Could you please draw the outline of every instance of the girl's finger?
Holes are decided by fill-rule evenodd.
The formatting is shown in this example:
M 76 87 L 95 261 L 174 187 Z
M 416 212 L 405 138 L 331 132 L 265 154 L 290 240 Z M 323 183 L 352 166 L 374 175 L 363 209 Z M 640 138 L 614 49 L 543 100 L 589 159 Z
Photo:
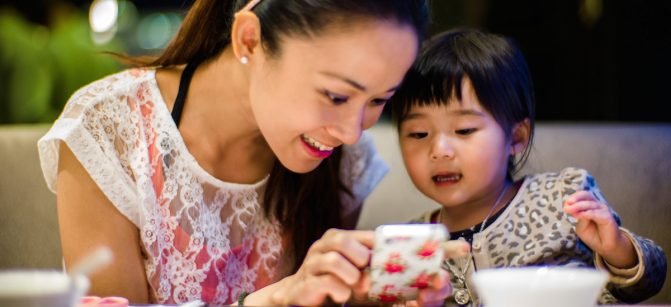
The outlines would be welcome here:
M 467 255 L 470 251 L 470 244 L 463 240 L 448 240 L 450 241 L 442 242 L 441 246 L 444 252 L 444 258 L 446 259 L 459 258 Z
M 580 220 L 589 220 L 599 225 L 601 225 L 615 222 L 613 217 L 609 210 L 594 209 L 596 210 L 585 210 L 577 213 L 575 217 Z
M 587 200 L 596 200 L 594 194 L 590 191 L 581 190 L 574 193 L 564 202 L 570 204 L 580 201 Z
M 564 211 L 569 214 L 574 215 L 578 214 L 583 211 L 590 210 L 595 210 L 599 209 L 602 205 L 598 202 L 594 201 L 580 201 L 569 205 L 565 205 L 564 207 Z
M 417 299 L 420 305 L 424 306 L 427 305 L 441 305 L 445 298 L 447 298 L 452 291 L 452 288 L 449 279 L 449 274 L 447 271 L 441 270 L 437 276 L 432 280 L 431 287 L 426 289 L 421 290 Z

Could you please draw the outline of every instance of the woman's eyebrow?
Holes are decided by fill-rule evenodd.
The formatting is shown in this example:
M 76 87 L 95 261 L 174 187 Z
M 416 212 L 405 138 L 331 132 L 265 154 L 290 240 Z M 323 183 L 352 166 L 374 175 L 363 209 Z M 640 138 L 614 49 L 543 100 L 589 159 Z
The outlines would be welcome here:
M 323 75 L 334 78 L 338 79 L 347 83 L 353 87 L 361 91 L 365 92 L 367 88 L 363 85 L 360 83 L 349 78 L 336 73 L 331 72 L 321 71 L 320 73 Z M 399 85 L 393 87 L 386 91 L 387 92 L 392 92 L 397 90 L 399 86 Z

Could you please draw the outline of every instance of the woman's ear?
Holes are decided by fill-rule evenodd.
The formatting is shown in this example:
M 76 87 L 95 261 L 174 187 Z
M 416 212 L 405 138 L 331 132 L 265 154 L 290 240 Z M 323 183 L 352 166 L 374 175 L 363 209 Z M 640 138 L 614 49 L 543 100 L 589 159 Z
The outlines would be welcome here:
M 527 117 L 525 119 L 515 124 L 512 131 L 511 138 L 511 155 L 516 155 L 524 152 L 529 144 L 530 140 L 531 132 L 531 126 L 530 121 Z
M 241 63 L 246 64 L 249 62 L 257 49 L 260 45 L 260 23 L 258 18 L 254 13 L 247 11 L 242 11 L 235 14 L 235 16 L 232 27 L 231 38 L 231 46 L 236 57 Z

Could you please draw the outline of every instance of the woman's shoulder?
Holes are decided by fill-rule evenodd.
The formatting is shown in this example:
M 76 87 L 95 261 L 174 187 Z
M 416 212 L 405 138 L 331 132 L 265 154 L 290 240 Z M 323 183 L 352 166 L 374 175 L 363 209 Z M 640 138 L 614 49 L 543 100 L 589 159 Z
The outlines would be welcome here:
M 78 89 L 69 99 L 63 111 L 63 117 L 75 118 L 79 116 L 86 110 L 97 107 L 102 103 L 113 101 L 138 99 L 141 100 L 153 100 L 154 96 L 158 93 L 155 78 L 155 68 L 129 68 L 113 74 L 105 76 L 86 85 Z

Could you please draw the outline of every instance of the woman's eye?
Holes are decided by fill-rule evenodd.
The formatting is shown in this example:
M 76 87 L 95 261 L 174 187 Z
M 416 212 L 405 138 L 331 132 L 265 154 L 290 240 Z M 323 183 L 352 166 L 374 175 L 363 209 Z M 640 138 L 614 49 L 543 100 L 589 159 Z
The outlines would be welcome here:
M 324 95 L 329 99 L 336 105 L 338 105 L 346 103 L 348 101 L 349 97 L 347 96 L 335 94 L 328 91 L 324 91 Z
M 386 104 L 389 100 L 389 99 L 384 98 L 380 98 L 378 99 L 374 99 L 372 100 L 372 104 L 376 106 L 381 106 Z
M 420 139 L 424 138 L 429 134 L 426 132 L 410 132 L 409 134 L 408 132 L 408 137 L 415 139 Z
M 469 135 L 476 131 L 476 129 L 474 128 L 468 128 L 466 129 L 459 129 L 455 131 L 456 134 L 461 135 Z

